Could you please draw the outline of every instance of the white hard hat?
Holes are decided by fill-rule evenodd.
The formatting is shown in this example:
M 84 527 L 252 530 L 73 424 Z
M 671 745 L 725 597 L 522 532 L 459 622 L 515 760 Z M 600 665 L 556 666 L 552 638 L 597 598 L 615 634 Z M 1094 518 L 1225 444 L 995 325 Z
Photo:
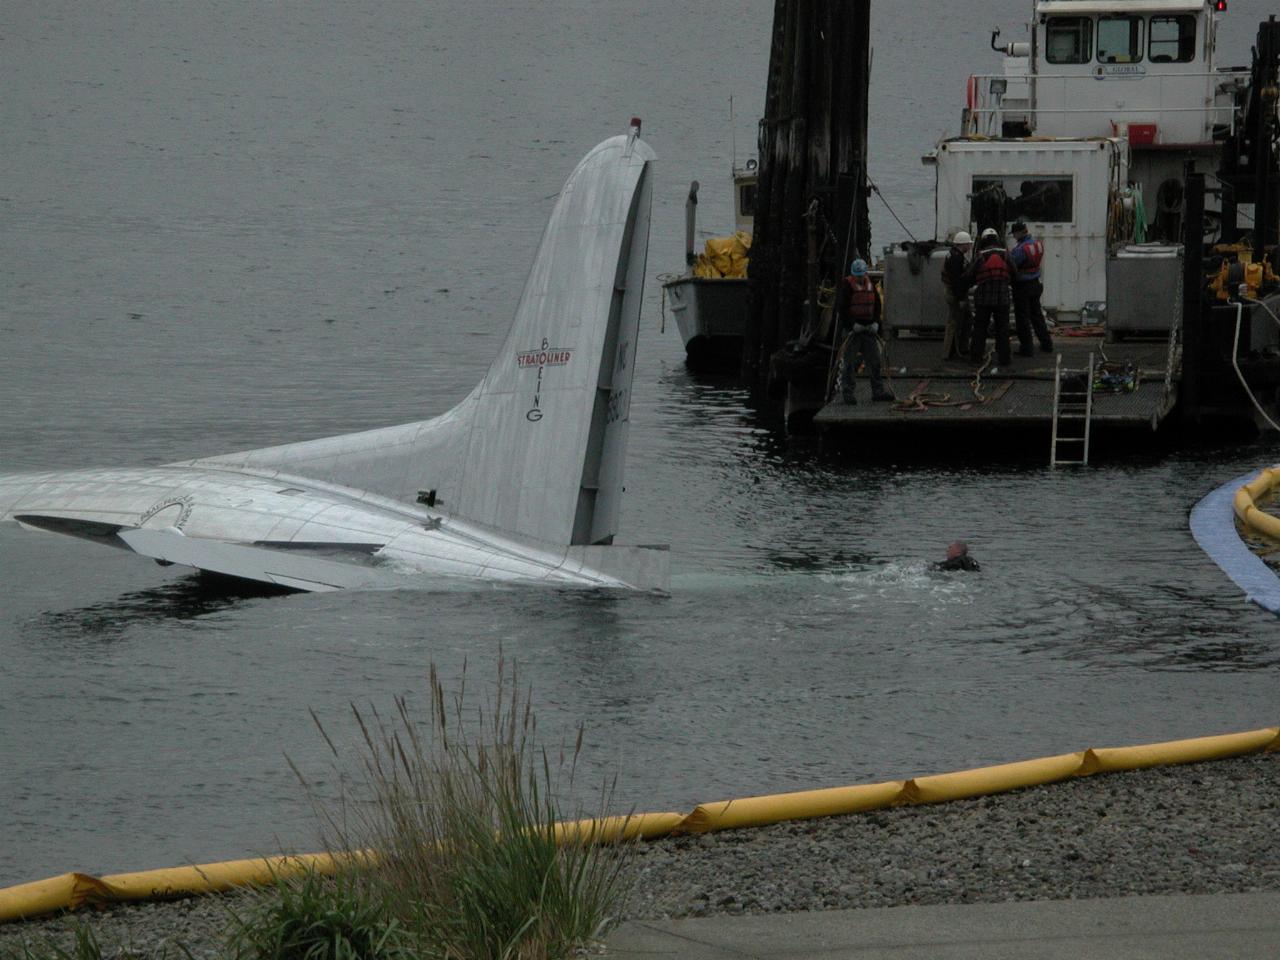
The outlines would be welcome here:
M 981 232 L 981 239 L 986 239 L 993 238 L 998 239 L 1000 234 L 993 228 L 988 227 Z
M 958 244 L 972 244 L 972 237 L 966 230 L 960 230 L 955 235 L 953 239 L 953 243 Z

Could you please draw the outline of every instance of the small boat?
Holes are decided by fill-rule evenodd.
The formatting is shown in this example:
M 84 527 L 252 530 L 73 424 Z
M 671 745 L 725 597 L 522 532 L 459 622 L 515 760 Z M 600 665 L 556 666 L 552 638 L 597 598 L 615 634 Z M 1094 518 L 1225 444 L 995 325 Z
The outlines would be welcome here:
M 744 330 L 748 309 L 748 285 L 746 271 L 756 198 L 758 175 L 755 160 L 748 160 L 745 166 L 733 168 L 735 232 L 732 236 L 707 240 L 703 253 L 696 252 L 696 222 L 699 182 L 692 181 L 686 203 L 686 270 L 678 276 L 663 276 L 664 311 L 668 309 L 674 317 L 686 349 L 686 361 L 690 369 L 701 371 L 736 371 L 740 364 Z

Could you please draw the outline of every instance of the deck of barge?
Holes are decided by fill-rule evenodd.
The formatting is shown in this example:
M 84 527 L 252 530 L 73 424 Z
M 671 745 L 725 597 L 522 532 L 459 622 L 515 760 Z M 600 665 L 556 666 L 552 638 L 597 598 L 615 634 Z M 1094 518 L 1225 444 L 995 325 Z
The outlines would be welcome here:
M 865 375 L 857 378 L 857 405 L 830 402 L 817 413 L 813 421 L 821 430 L 859 430 L 926 427 L 976 428 L 1044 426 L 1047 432 L 1052 422 L 1056 355 L 1061 354 L 1064 371 L 1087 369 L 1091 352 L 1096 362 L 1132 363 L 1138 372 L 1136 390 L 1115 392 L 1094 389 L 1092 427 L 1155 430 L 1176 405 L 1180 355 L 1175 349 L 1172 375 L 1165 386 L 1170 344 L 1159 341 L 1107 343 L 1100 337 L 1058 336 L 1052 353 L 1023 358 L 1015 354 L 1010 366 L 996 365 L 994 358 L 981 371 L 970 361 L 943 361 L 939 340 L 901 339 L 888 341 L 885 348 L 886 382 L 899 401 L 872 403 Z

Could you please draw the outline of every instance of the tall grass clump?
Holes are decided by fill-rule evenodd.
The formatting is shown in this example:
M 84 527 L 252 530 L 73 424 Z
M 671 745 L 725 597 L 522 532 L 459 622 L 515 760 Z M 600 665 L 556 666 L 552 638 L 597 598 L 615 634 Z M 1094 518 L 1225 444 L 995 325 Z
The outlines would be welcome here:
M 327 877 L 310 870 L 299 877 L 280 878 L 267 893 L 256 896 L 247 911 L 228 908 L 233 922 L 228 942 L 230 956 L 239 960 L 411 960 L 412 939 L 388 906 L 376 884 L 369 883 L 364 871 L 349 869 Z
M 460 692 L 448 696 L 433 665 L 430 671 L 427 717 L 415 717 L 406 698 L 398 697 L 391 717 L 352 706 L 361 741 L 361 758 L 354 784 L 349 784 L 340 803 L 323 809 L 326 845 L 331 852 L 362 851 L 360 877 L 372 900 L 385 904 L 395 923 L 414 938 L 417 954 L 455 960 L 537 960 L 565 957 L 600 934 L 622 903 L 631 861 L 629 845 L 557 841 L 557 823 L 579 817 L 566 815 L 559 794 L 572 791 L 582 745 L 581 729 L 572 745 L 550 751 L 539 743 L 529 692 L 521 693 L 516 672 L 500 657 L 493 692 L 473 709 L 466 702 L 465 668 Z M 612 798 L 613 784 L 599 788 L 600 815 Z M 321 725 L 322 734 L 340 761 L 339 752 Z

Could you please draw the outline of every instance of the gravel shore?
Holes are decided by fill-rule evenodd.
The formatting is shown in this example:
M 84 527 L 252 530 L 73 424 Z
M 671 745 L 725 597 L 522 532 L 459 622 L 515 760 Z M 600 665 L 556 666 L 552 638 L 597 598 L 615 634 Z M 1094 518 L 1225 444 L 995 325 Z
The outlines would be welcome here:
M 1097 776 L 995 796 L 933 806 L 900 808 L 845 817 L 782 824 L 767 828 L 655 841 L 641 847 L 635 889 L 626 914 L 629 919 L 804 911 L 905 905 L 1280 890 L 1280 753 L 1193 765 Z M 151 957 L 182 957 L 171 945 L 180 941 L 196 958 L 223 956 L 223 933 L 229 925 L 229 909 L 244 910 L 244 894 L 110 909 L 0 927 L 0 957 L 21 956 L 22 946 L 52 940 L 69 947 L 76 922 L 87 921 L 109 953 L 123 946 Z

